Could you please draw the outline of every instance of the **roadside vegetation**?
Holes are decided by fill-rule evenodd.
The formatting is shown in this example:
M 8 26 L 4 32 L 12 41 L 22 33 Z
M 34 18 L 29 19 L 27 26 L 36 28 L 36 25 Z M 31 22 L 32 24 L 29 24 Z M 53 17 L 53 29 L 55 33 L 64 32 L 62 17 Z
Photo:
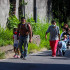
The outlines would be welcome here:
M 40 37 L 41 41 L 39 46 L 37 46 L 37 45 L 33 43 L 29 43 L 28 52 L 29 53 L 33 52 L 35 50 L 39 51 L 40 49 L 45 48 L 50 49 L 49 40 L 49 35 L 48 33 L 48 38 L 46 41 L 45 36 L 46 31 L 50 25 L 50 23 L 47 23 L 43 22 L 45 23 L 40 22 L 39 18 L 37 23 L 34 22 L 33 18 L 28 18 L 27 21 L 28 23 L 29 21 L 32 27 L 33 35 L 40 35 Z M 20 24 L 20 21 L 14 16 L 10 16 L 12 17 L 9 17 L 8 23 L 6 28 L 4 29 L 0 27 L 0 44 L 1 48 L 3 46 L 9 45 L 13 45 L 13 29 L 15 26 L 16 28 L 19 22 Z M 1 58 L 1 55 L 5 55 L 4 54 L 0 54 L 0 56 Z M 61 30 L 61 32 L 62 32 L 62 31 Z

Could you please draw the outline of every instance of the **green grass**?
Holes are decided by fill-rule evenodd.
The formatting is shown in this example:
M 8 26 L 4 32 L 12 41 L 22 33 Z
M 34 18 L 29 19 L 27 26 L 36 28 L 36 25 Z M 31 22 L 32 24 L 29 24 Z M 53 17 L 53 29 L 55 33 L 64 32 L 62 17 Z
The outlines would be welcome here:
M 0 46 L 4 46 L 9 45 L 13 43 L 13 31 L 6 28 L 7 29 L 4 29 L 0 27 Z
M 5 53 L 4 52 L 0 52 L 0 59 L 4 59 L 5 57 Z

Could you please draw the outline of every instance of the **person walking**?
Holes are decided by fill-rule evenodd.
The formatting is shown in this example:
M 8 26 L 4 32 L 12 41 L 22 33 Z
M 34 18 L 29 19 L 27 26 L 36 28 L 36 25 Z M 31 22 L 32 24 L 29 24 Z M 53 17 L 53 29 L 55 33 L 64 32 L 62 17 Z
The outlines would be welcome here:
M 50 42 L 49 40 L 52 51 L 52 56 L 55 57 L 56 57 L 56 51 L 58 42 L 60 39 L 60 35 L 59 28 L 56 24 L 56 22 L 57 21 L 53 20 L 52 19 L 51 24 L 46 32 L 45 37 L 47 40 L 47 35 L 50 31 Z
M 17 36 L 19 39 L 19 45 L 21 56 L 20 58 L 26 59 L 28 47 L 28 43 L 30 42 L 31 44 L 32 40 L 32 29 L 30 25 L 31 24 L 27 24 L 26 21 L 25 17 L 22 17 L 21 19 L 21 23 L 18 24 L 18 32 Z M 24 44 L 24 52 L 22 47 L 23 46 L 23 42 Z M 20 32 L 20 37 L 18 37 L 18 36 Z
M 13 44 L 14 48 L 14 54 L 15 52 L 14 58 L 20 58 L 19 53 L 19 49 L 18 45 L 19 41 L 17 39 L 17 28 L 14 28 L 13 31 L 13 36 L 14 46 Z

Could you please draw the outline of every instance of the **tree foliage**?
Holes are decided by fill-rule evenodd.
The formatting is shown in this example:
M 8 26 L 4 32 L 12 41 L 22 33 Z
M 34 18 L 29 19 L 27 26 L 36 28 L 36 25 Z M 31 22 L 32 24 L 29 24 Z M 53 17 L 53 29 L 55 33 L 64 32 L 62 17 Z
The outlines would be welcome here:
M 52 0 L 52 4 L 53 16 L 54 18 L 58 18 L 61 24 L 61 22 L 67 23 L 67 19 L 70 18 L 70 1 L 68 0 Z

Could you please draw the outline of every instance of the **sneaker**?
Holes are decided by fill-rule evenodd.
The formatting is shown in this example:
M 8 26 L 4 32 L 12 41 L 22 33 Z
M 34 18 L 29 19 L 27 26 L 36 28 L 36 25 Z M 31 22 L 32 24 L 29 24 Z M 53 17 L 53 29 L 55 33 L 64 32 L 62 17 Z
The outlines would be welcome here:
M 62 51 L 64 57 L 65 53 L 63 50 L 63 53 Z
M 17 54 L 17 58 L 20 58 L 19 54 L 18 56 Z
M 14 55 L 14 58 L 17 58 L 17 55 Z
M 23 57 L 21 54 L 20 58 L 22 59 Z
M 23 57 L 23 60 L 26 60 L 26 57 Z

